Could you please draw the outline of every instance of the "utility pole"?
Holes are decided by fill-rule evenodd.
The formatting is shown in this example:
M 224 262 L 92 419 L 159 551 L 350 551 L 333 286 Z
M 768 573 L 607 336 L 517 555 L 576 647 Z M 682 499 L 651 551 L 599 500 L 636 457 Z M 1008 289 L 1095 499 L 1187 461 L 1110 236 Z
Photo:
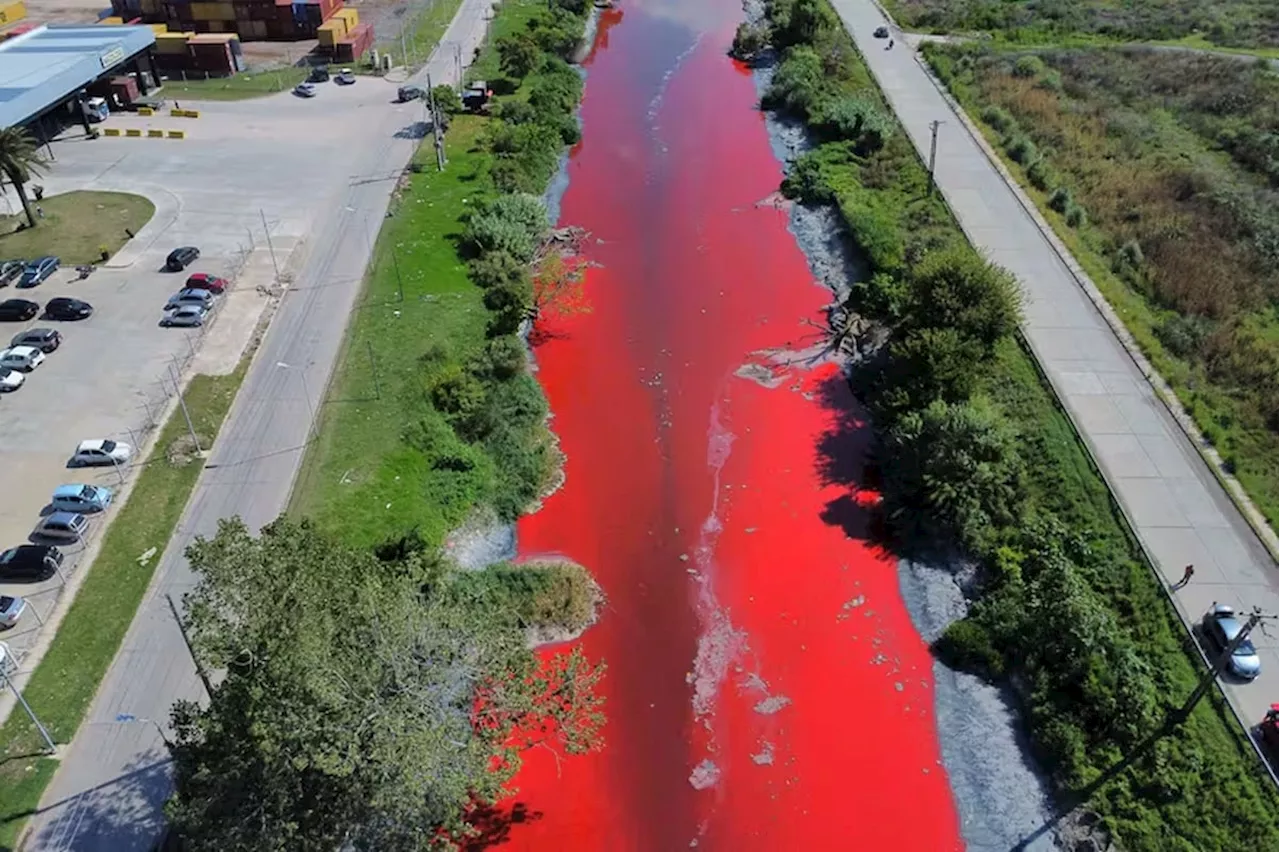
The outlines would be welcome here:
M 1277 616 L 1266 616 L 1256 606 L 1243 627 L 1228 644 L 1181 708 L 1174 712 L 1173 719 L 1176 725 L 1185 721 L 1225 668 L 1235 652 L 1247 638 L 1251 631 L 1265 618 L 1275 619 Z
M 410 62 L 408 52 L 405 30 L 402 26 L 400 34 L 402 43 L 402 50 L 403 62 L 406 69 L 410 68 Z
M 428 96 L 436 154 L 438 171 L 444 171 L 445 165 L 444 148 L 439 116 L 430 74 L 427 74 L 427 80 Z
M 927 196 L 931 197 L 933 193 L 935 181 L 934 176 L 936 160 L 937 140 L 939 126 L 945 122 L 938 120 L 930 121 L 931 135 L 931 141 L 928 171 L 928 185 Z
M 7 669 L 10 663 L 11 656 L 6 645 L 5 652 L 0 659 L 0 675 L 12 691 L 44 741 L 49 754 L 55 754 L 56 746 L 49 732 L 38 719 L 20 691 L 10 678 Z
M 203 452 L 185 401 L 181 386 L 176 372 L 171 363 L 170 368 L 171 381 L 173 381 L 176 393 L 197 454 L 201 454 Z
M 172 613 L 197 672 L 206 692 L 206 697 L 212 698 L 212 687 L 207 673 L 197 657 L 188 635 L 186 627 L 179 613 L 171 593 L 166 593 L 166 598 Z
M 260 213 L 272 261 L 275 274 L 276 283 L 279 283 L 280 274 L 269 229 L 265 215 L 265 211 L 260 208 Z

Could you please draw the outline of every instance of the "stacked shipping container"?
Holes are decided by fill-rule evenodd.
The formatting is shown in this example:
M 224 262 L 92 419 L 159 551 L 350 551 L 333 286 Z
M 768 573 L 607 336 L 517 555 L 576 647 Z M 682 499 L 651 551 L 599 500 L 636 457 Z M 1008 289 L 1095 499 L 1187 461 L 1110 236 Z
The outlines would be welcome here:
M 374 40 L 374 30 L 369 24 L 361 24 L 352 29 L 346 36 L 338 41 L 334 49 L 334 58 L 337 63 L 353 63 L 360 59 L 372 45 Z
M 343 0 L 223 0 L 216 2 L 201 0 L 112 0 L 112 11 L 126 20 L 139 17 L 148 22 L 165 22 L 170 30 L 203 33 L 237 33 L 242 40 L 295 40 L 316 38 L 320 27 L 342 9 Z M 356 26 L 357 20 L 346 21 L 343 36 Z

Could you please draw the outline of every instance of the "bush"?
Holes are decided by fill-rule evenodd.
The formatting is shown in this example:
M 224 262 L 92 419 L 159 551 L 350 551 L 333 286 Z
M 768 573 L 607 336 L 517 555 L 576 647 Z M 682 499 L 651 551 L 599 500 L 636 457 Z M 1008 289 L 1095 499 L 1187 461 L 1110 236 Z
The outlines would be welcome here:
M 858 94 L 820 100 L 813 108 L 812 123 L 818 133 L 832 139 L 853 141 L 859 148 L 858 153 L 865 156 L 881 148 L 892 134 L 893 122 L 881 107 L 878 101 L 867 95 Z
M 543 51 L 565 60 L 571 59 L 582 36 L 583 27 L 580 17 L 562 8 L 552 7 L 531 18 L 528 23 L 528 34 Z
M 450 577 L 451 585 L 449 592 L 482 604 L 479 610 L 512 619 L 515 626 L 522 628 L 534 627 L 553 628 L 575 631 L 585 628 L 595 616 L 596 585 L 584 568 L 573 563 L 544 562 L 519 564 L 499 563 L 475 572 L 456 572 Z
M 540 113 L 547 117 L 573 114 L 582 96 L 583 82 L 579 74 L 564 61 L 551 56 L 539 69 L 529 90 L 529 104 Z
M 539 120 L 539 113 L 529 102 L 515 98 L 501 99 L 494 110 L 494 116 L 503 122 L 510 125 L 530 124 Z
M 1026 167 L 1026 172 L 1028 179 L 1033 186 L 1042 191 L 1048 191 L 1055 185 L 1056 177 L 1046 159 L 1041 158 L 1034 161 L 1030 166 Z
M 507 253 L 517 260 L 527 263 L 532 260 L 541 237 L 548 227 L 546 211 L 539 198 L 532 195 L 517 193 L 498 196 L 472 215 L 465 228 L 464 241 L 480 253 L 499 251 Z
M 793 113 L 807 120 L 823 94 L 825 73 L 821 59 L 812 48 L 802 46 L 788 49 L 762 99 L 763 104 L 767 107 Z
M 982 111 L 980 116 L 983 121 L 998 132 L 1002 134 L 1008 133 L 1016 126 L 1013 117 L 1005 110 L 998 106 L 988 105 Z
M 976 341 L 983 360 L 993 357 L 996 344 L 1016 331 L 1021 315 L 1021 288 L 1011 273 L 991 263 L 966 245 L 958 244 L 950 248 L 928 254 L 910 273 L 910 299 L 905 307 L 899 329 L 951 329 L 964 338 Z
M 1071 190 L 1065 187 L 1061 187 L 1054 190 L 1050 196 L 1048 202 L 1050 208 L 1060 213 L 1065 213 L 1074 203 Z
M 877 320 L 892 326 L 899 321 L 909 301 L 909 288 L 904 278 L 881 272 L 876 272 L 867 280 L 858 281 L 853 284 L 846 304 L 850 311 L 856 315 Z
M 752 24 L 744 21 L 737 28 L 733 42 L 730 49 L 731 56 L 742 61 L 750 62 L 768 45 L 769 35 L 768 28 L 759 24 Z
M 1013 65 L 1012 72 L 1013 76 L 1026 79 L 1039 77 L 1045 70 L 1045 66 L 1043 62 L 1039 57 L 1032 55 L 1023 55 L 1018 58 Z
M 1060 92 L 1063 86 L 1061 75 L 1056 69 L 1047 69 L 1036 82 L 1036 87 L 1047 91 Z
M 469 274 L 473 283 L 485 290 L 500 287 L 520 281 L 527 281 L 530 275 L 528 264 L 506 250 L 490 250 L 468 263 Z
M 495 336 L 487 342 L 485 348 L 472 365 L 472 372 L 482 378 L 499 381 L 507 381 L 524 372 L 527 366 L 527 354 L 524 343 L 513 335 Z
M 1135 239 L 1130 239 L 1121 246 L 1117 253 L 1117 260 L 1121 265 L 1136 268 L 1141 266 L 1145 259 L 1140 243 Z
M 852 162 L 853 154 L 848 145 L 841 143 L 827 143 L 802 154 L 794 160 L 781 186 L 781 190 L 786 197 L 803 201 L 810 204 L 834 203 L 837 199 L 837 193 L 827 180 L 826 173 L 829 168 L 844 166 Z
M 982 552 L 998 529 L 1014 525 L 1022 511 L 1024 495 L 1022 460 L 1017 452 L 1017 433 L 991 402 L 979 397 L 968 402 L 948 403 L 937 399 L 922 411 L 906 413 L 886 434 L 881 469 L 891 472 L 884 485 L 884 506 L 891 525 L 904 541 L 922 533 L 962 544 L 971 552 Z
M 824 0 L 771 0 L 769 14 L 773 24 L 773 39 L 776 46 L 783 47 L 799 44 L 812 44 L 822 36 L 837 29 L 840 25 L 831 8 Z
M 952 668 L 976 674 L 989 681 L 995 681 L 1004 675 L 1004 662 L 1000 651 L 995 647 L 987 630 L 975 621 L 967 618 L 951 624 L 933 644 L 931 650 L 942 663 Z
M 518 80 L 522 79 L 533 71 L 542 55 L 542 51 L 537 41 L 529 33 L 521 33 L 510 35 L 505 35 L 496 40 L 495 48 L 499 56 L 499 66 L 504 73 Z
M 486 400 L 485 388 L 481 381 L 458 365 L 452 364 L 442 369 L 431 384 L 430 397 L 432 405 L 455 425 L 474 417 L 484 405 Z
M 447 115 L 453 115 L 462 111 L 462 105 L 459 93 L 454 87 L 446 84 L 436 85 L 432 90 L 432 96 L 438 110 Z
M 1014 161 L 1024 166 L 1028 166 L 1039 158 L 1038 151 L 1034 143 L 1027 136 L 1017 135 L 1008 139 L 1005 144 L 1005 151 Z
M 1206 341 L 1213 330 L 1213 323 L 1207 317 L 1196 315 L 1169 314 L 1155 329 L 1157 337 L 1168 350 L 1178 357 L 1185 358 L 1200 356 L 1203 352 Z
M 884 197 L 860 189 L 840 199 L 840 207 L 857 248 L 864 254 L 873 270 L 894 274 L 903 267 L 905 260 L 905 243 L 896 210 L 886 209 Z
M 1066 210 L 1065 219 L 1067 225 L 1073 228 L 1079 228 L 1087 224 L 1087 214 L 1084 208 L 1077 204 L 1073 204 Z
M 490 177 L 501 192 L 533 195 L 541 192 L 557 166 L 564 142 L 559 130 L 540 122 L 529 124 L 509 125 L 503 124 L 491 132 L 488 141 L 491 150 L 497 157 L 490 171 Z

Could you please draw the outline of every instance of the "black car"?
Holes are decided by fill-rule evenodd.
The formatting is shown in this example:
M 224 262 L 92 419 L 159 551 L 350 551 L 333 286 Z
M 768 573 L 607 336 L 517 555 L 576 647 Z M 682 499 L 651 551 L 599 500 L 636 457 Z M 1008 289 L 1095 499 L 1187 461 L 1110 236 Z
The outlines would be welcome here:
M 184 246 L 175 249 L 169 254 L 166 260 L 165 268 L 170 271 L 177 272 L 181 271 L 200 257 L 200 252 L 198 248 L 193 246 Z
M 11 341 L 11 347 L 26 346 L 33 346 L 38 348 L 46 354 L 53 352 L 59 347 L 63 337 L 57 330 L 48 328 L 33 328 L 15 335 Z
M 407 85 L 398 88 L 397 98 L 399 102 L 407 102 L 419 99 L 425 97 L 425 91 L 420 87 L 413 85 Z
M 879 26 L 874 30 L 873 35 L 876 38 L 888 38 L 889 34 L 889 29 L 885 26 Z
M 57 547 L 48 545 L 21 545 L 7 550 L 0 554 L 0 580 L 25 579 L 42 579 L 58 569 L 63 563 L 64 555 Z
M 49 300 L 45 307 L 45 315 L 52 319 L 65 320 L 77 320 L 89 317 L 93 313 L 94 307 L 89 303 L 82 300 L 66 297 L 60 297 Z
M 44 256 L 31 261 L 25 267 L 17 283 L 18 288 L 29 288 L 37 286 L 55 272 L 60 266 L 60 259 L 55 256 Z
M 36 302 L 23 299 L 10 299 L 0 303 L 0 321 L 25 321 L 31 319 L 37 315 L 41 306 Z
M 312 68 L 307 78 L 307 82 L 316 83 L 327 82 L 330 78 L 329 69 L 325 66 L 317 66 Z
M 24 261 L 18 260 L 7 260 L 0 263 L 0 287 L 6 286 L 10 284 L 21 275 L 26 265 Z

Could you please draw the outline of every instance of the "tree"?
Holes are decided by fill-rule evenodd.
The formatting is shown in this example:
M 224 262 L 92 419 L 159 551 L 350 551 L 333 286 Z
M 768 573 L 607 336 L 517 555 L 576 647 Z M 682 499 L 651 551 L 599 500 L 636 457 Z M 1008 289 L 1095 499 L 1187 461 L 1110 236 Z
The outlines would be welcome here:
M 500 68 L 506 74 L 516 79 L 522 79 L 533 71 L 541 57 L 542 52 L 536 40 L 529 34 L 522 33 L 500 37 L 495 44 L 499 57 Z
M 473 803 L 493 803 L 518 766 L 520 750 L 536 743 L 558 744 L 573 752 L 599 743 L 600 700 L 594 691 L 602 670 L 578 655 L 556 655 L 545 663 L 528 649 L 525 636 L 510 620 L 466 605 L 460 596 L 449 593 L 453 571 L 409 547 L 394 565 L 328 540 L 305 523 L 277 520 L 254 538 L 239 519 L 222 521 L 214 538 L 197 540 L 187 552 L 200 584 L 188 595 L 190 636 L 195 654 L 208 666 L 226 671 L 206 709 L 187 701 L 174 706 L 175 793 L 166 810 L 176 830 L 192 850 L 277 850 L 296 849 L 417 850 L 466 831 L 465 818 Z
M 531 313 L 534 319 L 551 316 L 567 316 L 589 312 L 590 308 L 586 300 L 583 278 L 584 264 L 576 260 L 567 260 L 559 251 L 551 251 L 543 256 L 534 271 Z
M 978 343 L 983 361 L 991 358 L 999 341 L 1015 333 L 1021 316 L 1021 289 L 1012 274 L 986 260 L 965 244 L 957 244 L 948 248 L 927 254 L 910 272 L 910 298 L 898 327 L 903 330 L 930 329 L 954 329 L 961 337 Z
M 883 496 L 887 517 L 903 538 L 923 533 L 959 543 L 971 550 L 983 550 L 993 530 L 1015 524 L 1024 499 L 1022 462 L 1016 448 L 1017 435 L 993 404 L 980 397 L 970 401 L 952 404 L 937 399 L 921 411 L 907 411 L 886 434 L 882 468 L 893 473 L 886 478 Z
M 13 186 L 18 195 L 26 216 L 29 227 L 37 227 L 38 221 L 26 192 L 25 185 L 33 175 L 40 174 L 45 163 L 39 153 L 35 140 L 24 127 L 9 127 L 0 130 L 0 170 Z
M 730 49 L 730 56 L 743 62 L 751 62 L 768 46 L 769 38 L 769 30 L 764 24 L 743 22 L 738 25 L 733 42 Z

